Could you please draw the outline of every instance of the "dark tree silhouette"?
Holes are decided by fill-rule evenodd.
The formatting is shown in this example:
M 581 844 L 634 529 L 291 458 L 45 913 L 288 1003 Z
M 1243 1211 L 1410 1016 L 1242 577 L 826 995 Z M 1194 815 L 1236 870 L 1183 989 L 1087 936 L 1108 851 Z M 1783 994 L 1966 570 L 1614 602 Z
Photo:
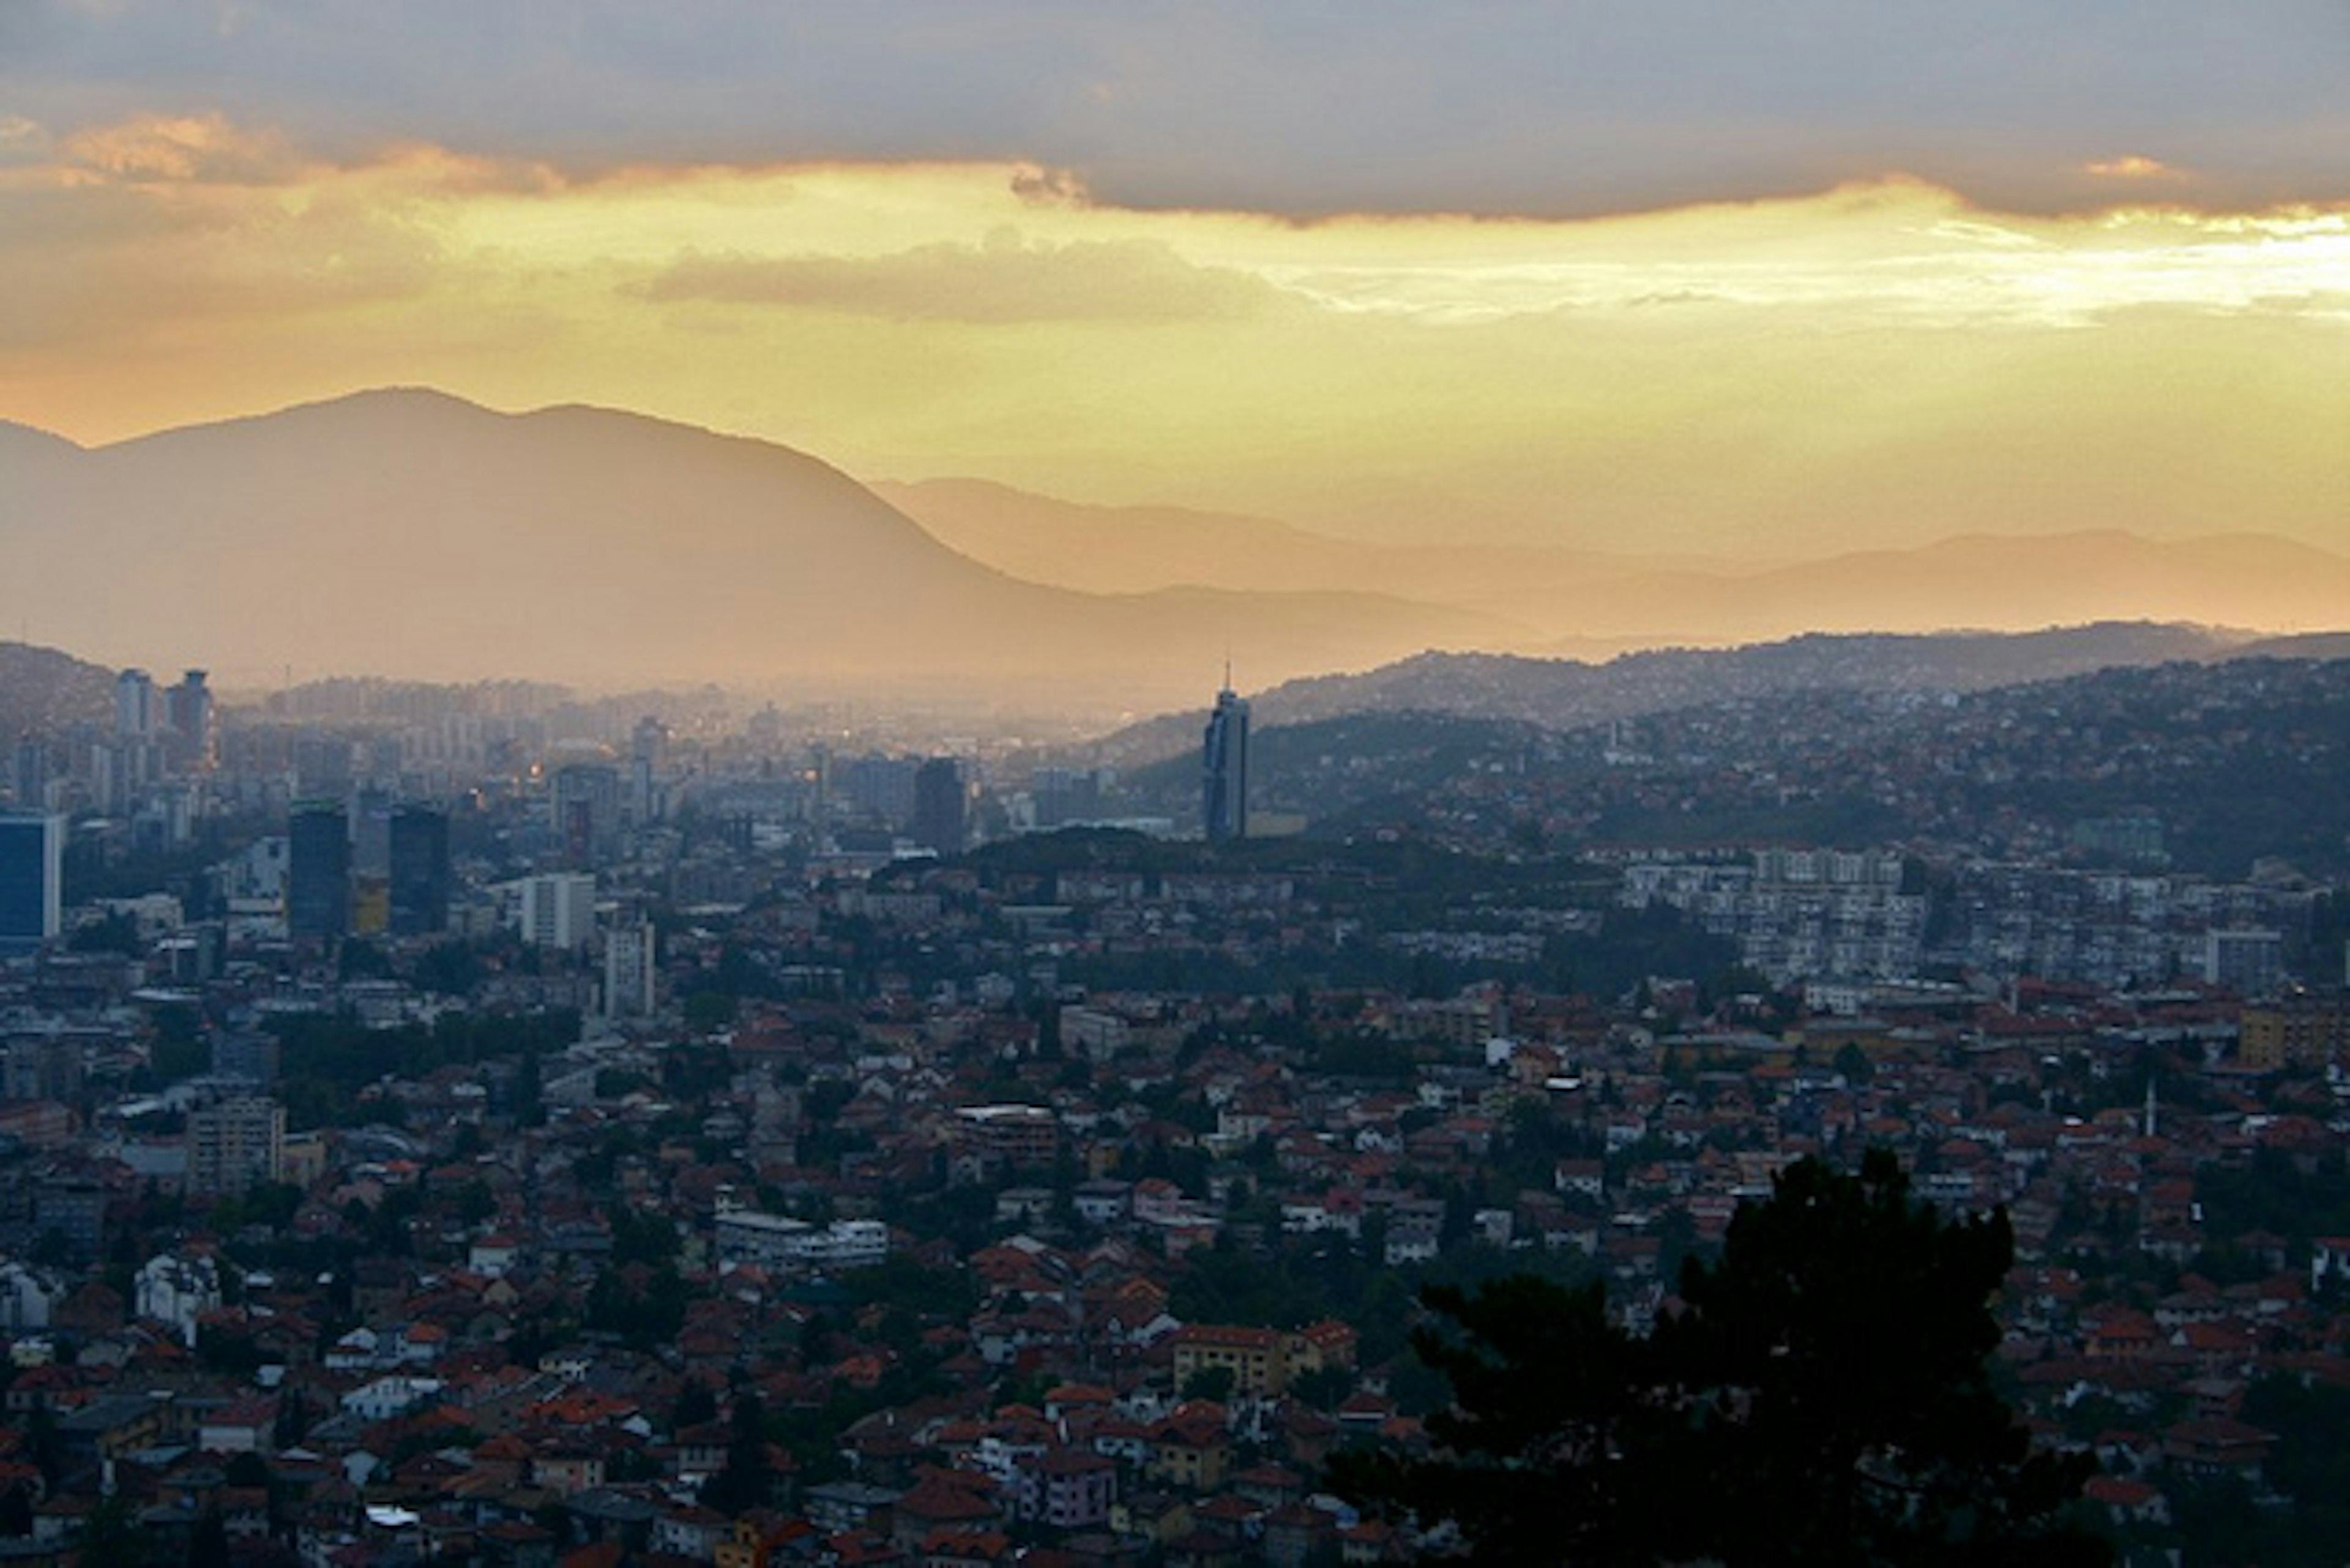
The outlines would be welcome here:
M 700 1498 L 704 1506 L 731 1516 L 768 1501 L 773 1478 L 768 1458 L 764 1405 L 755 1392 L 743 1387 L 734 1397 L 728 1451 L 723 1467 L 704 1481 Z
M 1525 1277 L 1498 1281 L 1473 1295 L 1434 1288 L 1423 1299 L 1454 1328 L 1418 1330 L 1414 1348 L 1451 1380 L 1455 1404 L 1429 1420 L 1437 1456 L 1343 1455 L 1333 1481 L 1350 1495 L 1454 1524 L 1479 1561 L 1715 1561 L 1731 1563 L 2085 1563 L 2108 1561 L 2106 1545 L 2073 1524 L 2069 1510 L 2094 1461 L 2035 1453 L 1989 1375 L 1999 1330 L 1990 1304 L 2012 1260 L 2005 1212 L 1952 1220 L 1914 1199 L 1897 1160 L 1879 1150 L 1853 1176 L 1808 1158 L 1779 1175 L 1771 1199 L 1740 1206 L 1719 1261 L 1684 1265 L 1680 1304 L 1641 1338 L 1610 1323 L 1599 1287 L 1571 1292 Z
M 224 1519 L 216 1510 L 208 1509 L 198 1520 L 191 1539 L 185 1561 L 188 1568 L 228 1568 L 234 1562 L 230 1542 Z

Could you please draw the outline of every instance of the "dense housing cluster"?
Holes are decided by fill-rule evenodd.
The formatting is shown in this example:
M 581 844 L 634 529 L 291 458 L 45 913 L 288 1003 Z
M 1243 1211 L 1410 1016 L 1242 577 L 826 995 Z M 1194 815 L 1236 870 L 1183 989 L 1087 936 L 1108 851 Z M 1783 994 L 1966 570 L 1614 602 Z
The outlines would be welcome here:
M 2179 868 L 2143 814 L 2100 808 L 1951 857 L 1929 841 L 1613 840 L 1563 826 L 1565 791 L 1687 788 L 1649 749 L 1710 719 L 1611 733 L 1614 759 L 1468 766 L 1406 807 L 1331 798 L 1354 830 L 1188 839 L 1142 784 L 1003 749 L 845 742 L 837 715 L 680 707 L 660 721 L 518 689 L 313 691 L 166 742 L 126 675 L 118 709 L 21 745 L 0 840 L 0 914 L 34 921 L 0 968 L 0 1323 L 7 1345 L 0 1557 L 284 1562 L 1184 1563 L 1400 1561 L 1430 1544 L 1332 1496 L 1322 1469 L 1344 1446 L 1422 1451 L 1445 1386 L 1406 1346 L 1418 1289 L 1523 1272 L 1607 1283 L 1609 1314 L 1636 1330 L 1670 1309 L 1679 1270 L 1794 1158 L 1893 1148 L 1936 1204 L 2010 1211 L 2021 1260 L 2002 1302 L 2003 1369 L 2039 1442 L 2099 1457 L 2088 1501 L 2126 1545 L 2301 1542 L 2337 1522 L 2350 1243 L 2340 890 L 2298 866 Z M 1980 725 L 1941 724 L 1976 774 L 1994 765 Z M 100 796 L 99 751 L 142 782 Z M 2022 726 L 2016 755 L 2061 746 Z

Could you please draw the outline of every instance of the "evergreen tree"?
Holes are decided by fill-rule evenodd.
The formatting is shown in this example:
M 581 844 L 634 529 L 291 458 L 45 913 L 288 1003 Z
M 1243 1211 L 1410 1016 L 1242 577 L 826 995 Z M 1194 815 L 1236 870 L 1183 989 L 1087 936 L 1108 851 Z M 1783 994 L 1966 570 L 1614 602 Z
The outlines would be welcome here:
M 1428 1421 L 1440 1451 L 1426 1460 L 1348 1453 L 1333 1464 L 1333 1482 L 1351 1496 L 1407 1510 L 1425 1525 L 1452 1520 L 1480 1561 L 1714 1561 L 1729 1563 L 2089 1563 L 2108 1560 L 2106 1545 L 2072 1524 L 2068 1508 L 2094 1463 L 2031 1452 L 2027 1435 L 1991 1384 L 1989 1361 L 2000 1335 L 1990 1304 L 2012 1259 L 2005 1212 L 1950 1221 L 1913 1198 L 1898 1163 L 1880 1150 L 1854 1176 L 1809 1158 L 1781 1173 L 1769 1201 L 1740 1206 L 1718 1262 L 1688 1261 L 1681 1273 L 1682 1305 L 1642 1338 L 1610 1320 L 1600 1286 L 1571 1291 L 1520 1275 L 1471 1293 L 1431 1287 L 1422 1300 L 1454 1326 L 1417 1330 L 1414 1349 L 1451 1381 L 1454 1404 Z
M 186 1559 L 187 1568 L 228 1568 L 233 1560 L 229 1538 L 223 1517 L 216 1509 L 208 1509 L 197 1521 L 191 1538 Z
M 767 1442 L 763 1402 L 754 1391 L 747 1388 L 737 1391 L 732 1415 L 732 1430 L 726 1459 L 721 1469 L 703 1483 L 701 1501 L 713 1511 L 731 1515 L 767 1503 L 772 1480 L 767 1456 Z

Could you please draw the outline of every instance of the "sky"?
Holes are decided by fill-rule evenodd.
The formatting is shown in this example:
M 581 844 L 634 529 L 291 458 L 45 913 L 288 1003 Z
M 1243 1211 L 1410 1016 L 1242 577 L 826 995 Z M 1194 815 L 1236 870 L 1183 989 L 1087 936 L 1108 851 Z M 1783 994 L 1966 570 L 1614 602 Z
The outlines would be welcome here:
M 502 409 L 599 403 L 786 442 L 873 480 L 972 474 L 1084 502 L 1169 502 L 1252 513 L 1365 539 L 1464 539 L 1787 557 L 1961 535 L 2123 527 L 2161 538 L 2259 530 L 2350 550 L 2350 8 L 2337 0 L 1989 0 L 1965 7 L 1900 0 L 1214 3 L 512 4 L 0 0 L 0 415 L 92 444 L 388 384 L 429 384 Z

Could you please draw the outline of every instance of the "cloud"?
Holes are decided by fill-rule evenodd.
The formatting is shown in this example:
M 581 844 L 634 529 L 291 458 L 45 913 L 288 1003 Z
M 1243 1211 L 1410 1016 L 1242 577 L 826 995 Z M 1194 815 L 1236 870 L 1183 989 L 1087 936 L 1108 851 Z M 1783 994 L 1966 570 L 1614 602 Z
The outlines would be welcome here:
M 2155 159 L 2135 154 L 2089 162 L 2084 166 L 2085 172 L 2099 179 L 2130 182 L 2175 181 L 2183 177 L 2183 171 Z
M 983 245 L 935 244 L 876 257 L 696 255 L 682 259 L 638 289 L 648 300 L 793 306 L 889 317 L 1001 324 L 1065 321 L 1192 321 L 1245 317 L 1267 311 L 1284 299 L 1283 292 L 1262 280 L 1229 268 L 1194 266 L 1162 243 L 1111 240 L 1041 245 L 1000 230 Z
M 0 115 L 0 162 L 26 161 L 45 157 L 49 151 L 50 140 L 45 129 L 36 122 L 26 117 L 15 115 Z
M 28 154 L 0 163 L 0 348 L 99 356 L 132 347 L 151 353 L 164 341 L 185 348 L 325 308 L 412 296 L 432 285 L 442 256 L 437 236 L 411 220 L 419 196 L 440 185 L 463 185 L 442 159 L 401 154 L 371 168 L 347 170 L 302 162 L 277 136 L 241 127 L 219 116 L 143 116 L 80 130 L 58 140 L 27 135 Z
M 1905 168 L 2003 210 L 2066 211 L 2111 200 L 2113 148 L 2196 172 L 2198 195 L 2221 207 L 2350 199 L 2350 168 L 2332 153 L 2350 137 L 2350 102 L 2339 90 L 2350 28 L 2341 0 L 2143 0 L 2119 34 L 2102 7 L 2048 5 L 2042 0 L 1793 0 L 1775 7 L 1698 0 L 1497 0 L 1471 8 L 1372 0 L 1338 6 L 1212 0 L 1180 6 L 1114 6 L 1060 0 L 895 0 L 887 6 L 791 6 L 745 0 L 652 7 L 567 0 L 506 6 L 467 0 L 240 0 L 234 5 L 0 4 L 0 103 L 63 136 L 141 110 L 277 126 L 307 156 L 355 161 L 387 145 L 432 140 L 466 156 L 552 165 L 578 179 L 639 163 L 760 165 L 824 161 L 992 161 L 1067 171 L 1100 202 L 1136 208 L 1248 210 L 1296 217 L 1383 212 L 1578 216 L 1783 194 Z
M 168 117 L 149 115 L 78 132 L 67 139 L 60 151 L 66 164 L 124 182 L 213 183 L 249 185 L 281 183 L 303 173 L 303 165 L 279 136 L 238 128 L 219 112 L 197 116 Z

